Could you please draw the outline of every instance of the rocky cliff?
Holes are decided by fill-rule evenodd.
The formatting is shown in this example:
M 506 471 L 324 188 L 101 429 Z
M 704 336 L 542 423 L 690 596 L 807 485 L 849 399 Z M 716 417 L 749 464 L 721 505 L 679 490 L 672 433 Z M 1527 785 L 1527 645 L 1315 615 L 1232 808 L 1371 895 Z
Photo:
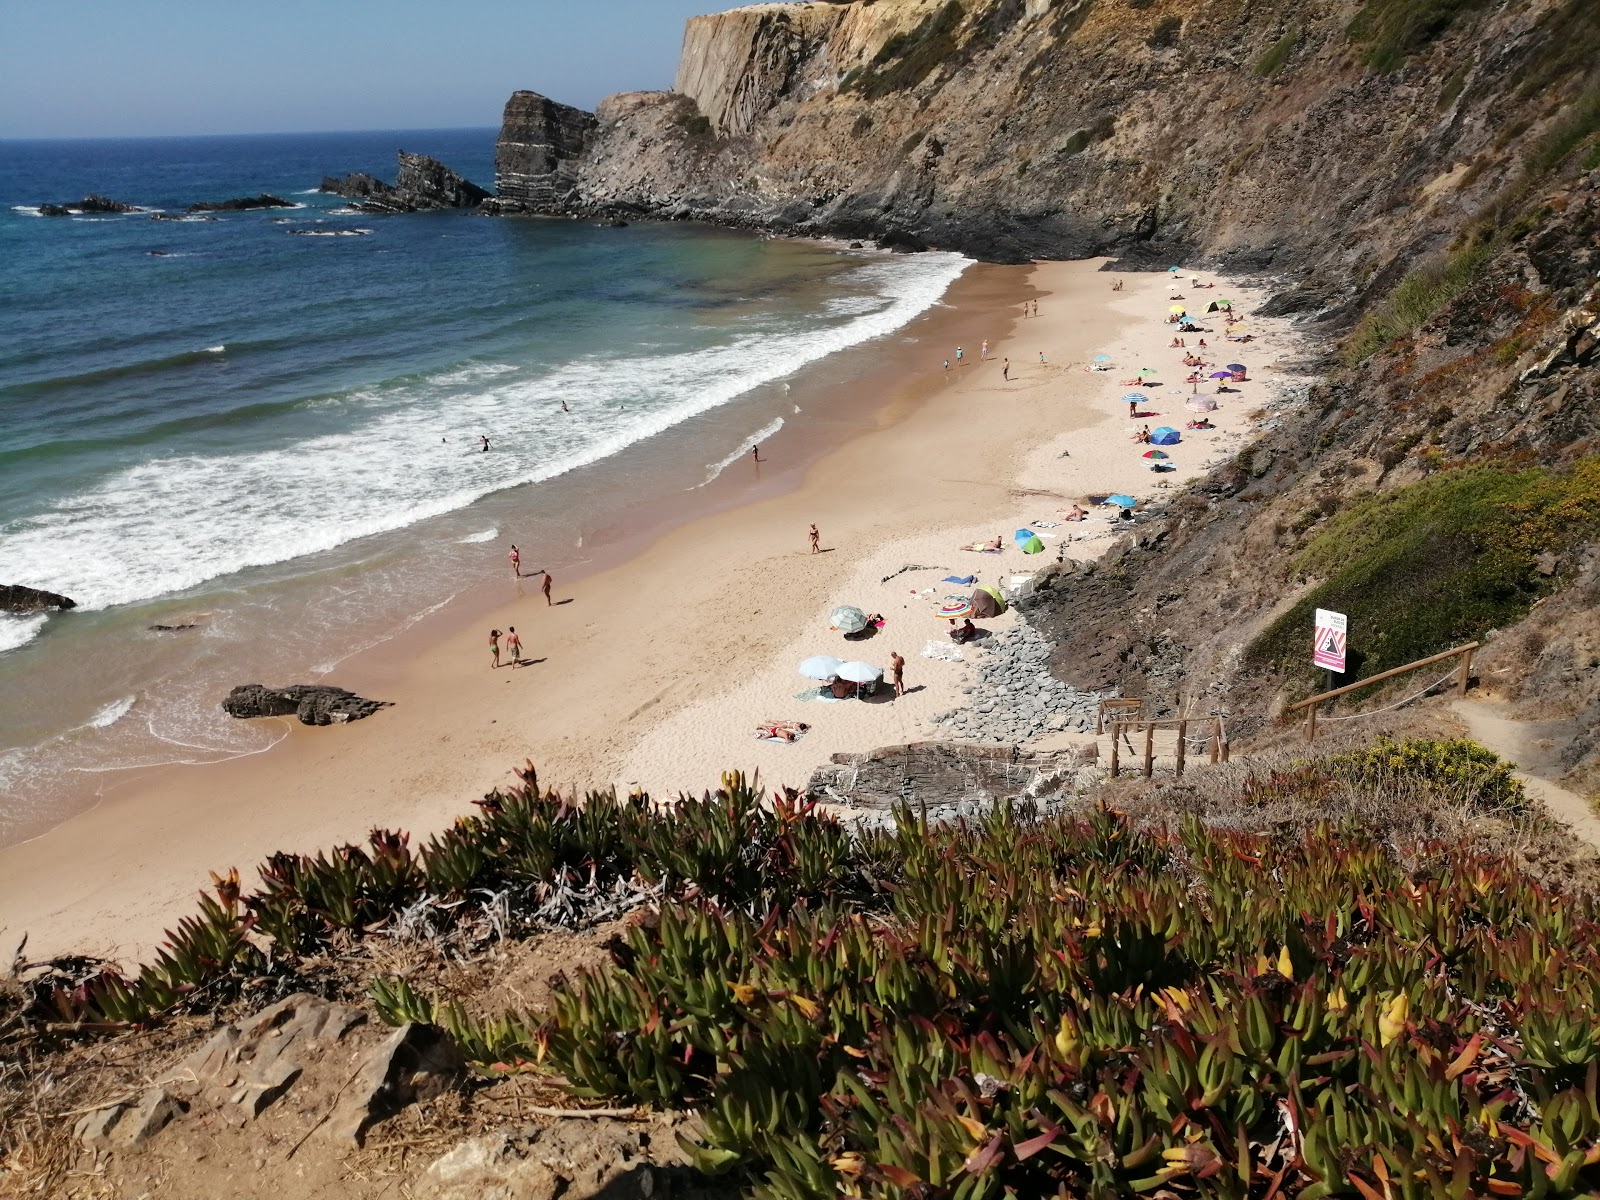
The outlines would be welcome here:
M 1481 661 L 1497 693 L 1568 721 L 1572 781 L 1600 786 L 1600 624 L 1585 613 L 1599 581 L 1600 485 L 1587 472 L 1600 445 L 1600 257 L 1600 8 L 1586 0 L 863 0 L 838 4 L 758 4 L 689 21 L 673 92 L 614 95 L 599 106 L 593 126 L 559 144 L 541 115 L 531 139 L 545 148 L 513 187 L 562 212 L 640 215 L 947 246 L 999 261 L 1114 254 L 1126 265 L 1180 261 L 1271 274 L 1281 284 L 1274 310 L 1307 315 L 1318 354 L 1279 410 L 1260 414 L 1260 441 L 1146 524 L 1097 571 L 1063 570 L 1044 587 L 1035 616 L 1059 647 L 1055 670 L 1079 687 L 1121 687 L 1169 704 L 1231 706 L 1257 725 L 1278 696 L 1310 686 L 1292 636 L 1307 604 L 1372 608 L 1364 671 L 1511 627 Z M 521 115 L 502 139 L 508 155 L 527 137 Z
M 503 212 L 559 212 L 576 202 L 577 164 L 589 146 L 597 121 L 593 114 L 561 104 L 532 91 L 518 91 L 507 101 L 496 151 L 496 193 L 490 209 Z

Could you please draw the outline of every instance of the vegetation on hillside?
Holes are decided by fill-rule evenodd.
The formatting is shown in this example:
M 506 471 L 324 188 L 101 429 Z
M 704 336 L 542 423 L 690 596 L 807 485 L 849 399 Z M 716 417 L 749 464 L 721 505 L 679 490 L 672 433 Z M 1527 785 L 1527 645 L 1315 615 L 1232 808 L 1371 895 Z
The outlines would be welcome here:
M 1587 459 L 1566 470 L 1471 467 L 1445 471 L 1394 491 L 1366 496 L 1332 518 L 1295 559 L 1294 569 L 1322 580 L 1253 642 L 1248 655 L 1253 663 L 1311 674 L 1308 648 L 1314 608 L 1345 611 L 1350 621 L 1350 645 L 1360 656 L 1351 678 L 1364 677 L 1475 638 L 1517 620 L 1558 578 L 1540 570 L 1540 557 L 1600 534 L 1600 459 Z
M 875 100 L 887 95 L 914 87 L 956 55 L 959 46 L 954 36 L 966 13 L 959 0 L 948 0 L 942 7 L 925 17 L 911 31 L 893 35 L 879 49 L 866 67 L 848 71 L 841 82 L 841 90 L 857 92 L 867 100 Z
M 582 971 L 563 986 L 553 1012 L 466 1022 L 480 1061 L 556 1069 L 577 1094 L 701 1109 L 706 1133 L 688 1147 L 705 1172 L 742 1172 L 757 1196 L 779 1198 L 1112 1195 L 1425 1197 L 1573 1195 L 1600 1184 L 1597 909 L 1587 901 L 1551 896 L 1494 858 L 1437 846 L 1407 847 L 1403 859 L 1363 835 L 1323 830 L 1304 841 L 1208 830 L 1193 820 L 1176 833 L 1139 832 L 1111 810 L 1071 819 L 1000 807 L 982 825 L 928 829 L 903 811 L 894 834 L 868 837 L 853 852 L 867 868 L 841 872 L 847 886 L 797 907 L 693 901 L 664 907 L 656 924 L 634 929 L 608 969 Z M 440 1008 L 396 981 L 375 989 L 390 1021 L 437 1018 Z M 1291 786 L 1323 786 L 1315 772 Z

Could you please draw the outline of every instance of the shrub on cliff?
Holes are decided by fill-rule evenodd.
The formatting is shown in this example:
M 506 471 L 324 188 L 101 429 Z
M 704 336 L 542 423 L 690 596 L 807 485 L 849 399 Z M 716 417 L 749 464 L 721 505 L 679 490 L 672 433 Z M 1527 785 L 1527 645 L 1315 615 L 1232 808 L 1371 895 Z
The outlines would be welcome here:
M 1253 664 L 1310 675 L 1309 644 L 1315 608 L 1341 610 L 1350 617 L 1350 646 L 1359 657 L 1350 677 L 1359 678 L 1418 659 L 1518 619 L 1551 586 L 1553 577 L 1539 571 L 1540 555 L 1560 551 L 1600 530 L 1600 460 L 1588 459 L 1564 471 L 1478 467 L 1449 470 L 1394 491 L 1365 497 L 1331 519 L 1294 560 L 1296 570 L 1322 580 L 1253 642 L 1247 654 Z

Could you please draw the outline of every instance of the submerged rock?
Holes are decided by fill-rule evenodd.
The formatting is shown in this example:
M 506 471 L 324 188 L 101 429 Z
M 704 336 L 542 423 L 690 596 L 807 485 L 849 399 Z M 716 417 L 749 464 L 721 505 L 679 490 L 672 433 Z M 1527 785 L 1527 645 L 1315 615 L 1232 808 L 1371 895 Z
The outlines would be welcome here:
M 66 216 L 82 214 L 121 214 L 144 211 L 137 206 L 123 202 L 98 194 L 92 194 L 79 201 L 56 204 L 41 204 L 38 209 L 41 216 Z
M 277 689 L 254 683 L 235 687 L 221 705 L 230 716 L 242 719 L 267 716 L 296 716 L 303 724 L 319 726 L 349 722 L 370 716 L 390 703 L 363 698 L 345 689 L 326 685 L 292 685 Z
M 63 595 L 19 585 L 0 585 L 0 611 L 22 614 L 28 614 L 52 609 L 69 610 L 77 606 L 75 601 Z

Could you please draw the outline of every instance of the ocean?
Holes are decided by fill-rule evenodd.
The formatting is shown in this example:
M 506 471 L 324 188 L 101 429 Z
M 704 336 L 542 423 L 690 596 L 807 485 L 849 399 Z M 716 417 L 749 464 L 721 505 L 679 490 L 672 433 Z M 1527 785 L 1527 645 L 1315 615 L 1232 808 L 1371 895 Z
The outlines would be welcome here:
M 831 354 L 890 336 L 937 301 L 966 264 L 955 254 L 900 256 L 686 225 L 499 218 L 456 212 L 371 217 L 316 189 L 323 176 L 357 170 L 392 179 L 397 148 L 429 154 L 491 188 L 494 129 L 63 142 L 0 142 L 0 253 L 8 281 L 0 307 L 0 581 L 60 591 L 79 602 L 73 613 L 0 618 L 0 845 L 34 835 L 92 800 L 97 777 L 132 766 L 210 760 L 265 750 L 281 731 L 224 717 L 218 703 L 233 683 L 311 681 L 506 570 L 505 545 L 520 541 L 527 565 L 573 567 L 649 500 L 715 485 L 728 466 L 809 419 L 792 386 Z M 267 191 L 295 202 L 296 209 L 219 213 L 214 220 L 156 221 L 151 213 Z M 41 218 L 37 205 L 75 201 L 96 192 L 152 211 Z

